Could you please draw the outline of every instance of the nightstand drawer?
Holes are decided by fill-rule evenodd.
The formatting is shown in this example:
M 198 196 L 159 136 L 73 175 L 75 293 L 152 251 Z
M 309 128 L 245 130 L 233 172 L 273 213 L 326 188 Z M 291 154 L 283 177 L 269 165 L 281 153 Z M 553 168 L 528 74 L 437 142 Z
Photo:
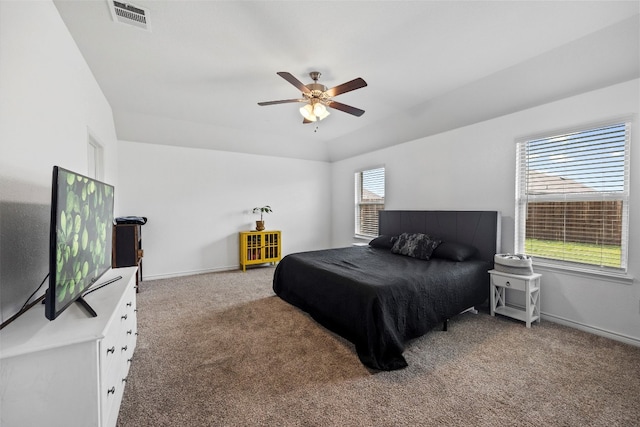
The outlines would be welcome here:
M 522 291 L 526 291 L 526 280 L 510 277 L 500 276 L 492 273 L 491 277 L 492 283 L 496 286 L 502 287 L 510 289 L 514 289 Z

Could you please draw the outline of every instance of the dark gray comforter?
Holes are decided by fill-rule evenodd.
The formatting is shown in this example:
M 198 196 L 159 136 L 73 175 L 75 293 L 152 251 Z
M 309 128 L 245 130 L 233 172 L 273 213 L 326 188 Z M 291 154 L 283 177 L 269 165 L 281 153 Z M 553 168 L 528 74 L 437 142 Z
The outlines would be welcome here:
M 447 319 L 472 306 L 478 305 L 487 300 L 489 287 L 488 262 L 474 260 L 458 262 L 439 259 L 421 260 L 394 254 L 388 250 L 368 247 L 350 247 L 292 254 L 283 258 L 276 268 L 273 284 L 274 292 L 285 301 L 309 313 L 316 321 L 354 343 L 361 362 L 368 367 L 381 370 L 392 370 L 406 367 L 407 363 L 402 355 L 406 341 L 422 335 Z

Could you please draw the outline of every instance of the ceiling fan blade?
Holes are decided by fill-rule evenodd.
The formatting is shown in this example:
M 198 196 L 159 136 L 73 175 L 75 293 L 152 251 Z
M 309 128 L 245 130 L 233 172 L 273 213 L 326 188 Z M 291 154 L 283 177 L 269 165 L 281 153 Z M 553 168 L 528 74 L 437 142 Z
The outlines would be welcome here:
M 367 83 L 361 78 L 358 78 L 334 87 L 329 89 L 325 92 L 329 97 L 333 97 L 341 94 L 367 86 Z
M 305 124 L 313 123 L 313 121 L 309 120 L 305 118 L 304 118 L 302 123 Z
M 287 72 L 277 72 L 277 74 L 293 85 L 301 91 L 301 92 L 306 93 L 310 93 L 311 91 L 301 82 L 295 77 L 291 74 Z
M 307 102 L 307 100 L 305 99 L 288 99 L 286 100 L 269 101 L 265 102 L 258 102 L 258 105 L 263 106 L 273 105 L 277 104 L 290 103 L 303 102 Z
M 328 107 L 343 111 L 344 112 L 351 114 L 358 117 L 362 116 L 365 112 L 366 111 L 335 101 L 330 101 L 327 105 Z

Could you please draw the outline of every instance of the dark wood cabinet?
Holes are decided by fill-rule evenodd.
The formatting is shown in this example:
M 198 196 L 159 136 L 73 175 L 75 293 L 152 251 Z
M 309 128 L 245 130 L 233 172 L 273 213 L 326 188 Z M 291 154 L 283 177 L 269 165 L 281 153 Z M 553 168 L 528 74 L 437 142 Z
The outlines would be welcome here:
M 112 264 L 113 268 L 136 266 L 138 267 L 136 278 L 136 287 L 143 280 L 142 273 L 142 261 L 143 255 L 141 231 L 142 226 L 138 224 L 116 224 L 113 229 Z

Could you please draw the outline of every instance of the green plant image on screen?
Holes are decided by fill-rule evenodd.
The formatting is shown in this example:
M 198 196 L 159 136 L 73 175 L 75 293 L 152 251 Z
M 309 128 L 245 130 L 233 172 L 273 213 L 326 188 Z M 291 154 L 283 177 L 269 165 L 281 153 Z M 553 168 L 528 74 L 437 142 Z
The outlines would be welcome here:
M 113 187 L 59 168 L 59 180 L 56 238 L 56 286 L 55 291 L 57 306 L 64 306 L 76 298 L 83 291 L 95 282 L 111 265 L 111 257 L 112 237 L 111 230 L 113 218 Z

